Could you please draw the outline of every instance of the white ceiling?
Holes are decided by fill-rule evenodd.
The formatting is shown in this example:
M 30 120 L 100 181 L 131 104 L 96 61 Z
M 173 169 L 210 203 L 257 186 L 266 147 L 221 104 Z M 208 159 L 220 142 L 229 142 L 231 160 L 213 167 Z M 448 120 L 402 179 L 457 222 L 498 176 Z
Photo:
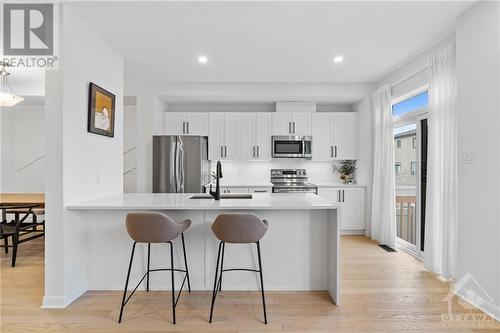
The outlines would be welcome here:
M 153 2 L 70 2 L 70 7 L 120 51 L 125 55 L 126 80 L 138 80 L 154 84 L 166 84 L 180 82 L 352 82 L 375 82 L 397 65 L 451 31 L 457 16 L 469 6 L 472 2 L 427 2 L 205 2 Z M 197 58 L 200 54 L 208 55 L 208 64 L 204 66 L 198 65 Z M 333 64 L 333 56 L 343 54 L 345 61 L 339 65 Z

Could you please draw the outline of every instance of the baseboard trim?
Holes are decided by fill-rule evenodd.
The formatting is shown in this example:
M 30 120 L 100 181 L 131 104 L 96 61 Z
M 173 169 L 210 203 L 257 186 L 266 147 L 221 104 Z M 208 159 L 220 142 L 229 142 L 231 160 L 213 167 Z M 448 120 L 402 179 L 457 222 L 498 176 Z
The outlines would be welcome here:
M 487 305 L 492 303 L 488 303 L 478 304 L 468 299 L 466 295 L 462 294 L 458 291 L 454 290 L 454 294 L 456 295 L 465 301 L 469 303 L 475 307 L 479 309 L 491 317 L 498 322 L 500 322 L 500 309 L 497 308 L 496 311 L 497 313 L 493 310 L 484 306 L 485 304 Z M 496 306 L 492 304 L 491 306 L 495 308 Z
M 68 295 L 62 296 L 44 296 L 43 299 L 41 309 L 62 309 L 67 307 L 85 293 L 88 290 L 83 288 L 74 291 Z
M 365 231 L 364 229 L 362 230 L 341 230 L 341 235 L 365 235 Z

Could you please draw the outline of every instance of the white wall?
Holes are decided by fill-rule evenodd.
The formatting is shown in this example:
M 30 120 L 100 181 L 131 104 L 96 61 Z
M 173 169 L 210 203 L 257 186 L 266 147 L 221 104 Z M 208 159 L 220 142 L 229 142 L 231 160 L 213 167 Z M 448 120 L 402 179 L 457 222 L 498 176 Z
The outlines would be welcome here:
M 500 52 L 500 2 L 482 2 L 475 5 L 458 18 L 456 35 L 457 55 L 458 119 L 458 261 L 459 279 L 469 272 L 494 300 L 492 304 L 487 303 L 479 306 L 485 311 L 496 316 L 500 321 L 500 225 L 498 215 L 498 208 L 500 200 L 500 178 L 498 174 L 500 167 Z M 476 161 L 472 164 L 463 163 L 463 155 L 469 151 L 475 151 Z
M 366 185 L 366 205 L 365 210 L 366 222 L 365 233 L 370 236 L 371 232 L 371 204 L 372 194 L 373 172 L 373 152 L 374 148 L 373 141 L 373 122 L 371 102 L 371 96 L 369 96 L 358 103 L 354 105 L 354 109 L 358 114 L 358 159 L 357 182 L 360 184 Z
M 137 120 L 137 108 L 135 100 L 133 104 L 124 104 L 124 132 L 123 155 L 123 185 L 125 193 L 132 193 L 137 192 Z
M 44 174 L 45 170 L 44 165 L 45 147 L 44 140 L 45 136 L 44 129 L 44 111 L 43 98 L 37 99 L 35 104 L 28 99 L 14 107 L 2 108 L 0 115 L 2 119 L 1 124 L 1 174 L 2 180 L 1 185 L 1 192 L 44 192 Z
M 120 193 L 123 191 L 123 58 L 113 47 L 63 4 L 60 8 L 60 29 L 59 36 L 62 46 L 60 57 L 59 71 L 47 73 L 46 90 L 46 112 L 47 202 L 47 217 L 45 288 L 44 307 L 64 307 L 82 294 L 87 288 L 86 254 L 89 250 L 86 241 L 86 232 L 87 224 L 83 215 L 66 210 L 65 205 Z M 87 132 L 87 106 L 89 82 L 93 82 L 116 95 L 115 124 L 115 138 L 110 138 Z

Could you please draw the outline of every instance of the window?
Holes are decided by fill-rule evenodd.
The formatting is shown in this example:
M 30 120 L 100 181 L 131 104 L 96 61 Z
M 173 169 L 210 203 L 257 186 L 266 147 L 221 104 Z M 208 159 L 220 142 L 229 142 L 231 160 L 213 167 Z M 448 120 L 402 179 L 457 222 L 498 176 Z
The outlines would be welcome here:
M 401 140 L 397 140 L 397 148 L 401 148 Z
M 393 116 L 398 116 L 427 107 L 428 105 L 428 90 L 418 94 L 414 96 L 395 104 L 393 104 L 392 108 Z
M 411 175 L 416 175 L 417 171 L 417 163 L 414 161 L 412 161 L 410 165 L 410 171 Z
M 413 137 L 412 144 L 413 149 L 416 149 L 417 147 L 417 141 L 416 137 Z
M 395 172 L 397 175 L 401 174 L 401 164 L 400 162 L 396 162 L 395 165 Z

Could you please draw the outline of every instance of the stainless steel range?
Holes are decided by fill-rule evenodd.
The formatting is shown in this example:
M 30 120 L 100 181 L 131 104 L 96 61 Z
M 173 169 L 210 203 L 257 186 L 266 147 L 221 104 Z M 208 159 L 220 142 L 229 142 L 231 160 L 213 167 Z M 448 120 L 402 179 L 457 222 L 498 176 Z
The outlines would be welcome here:
M 317 186 L 308 182 L 308 177 L 305 169 L 271 169 L 271 181 L 273 184 L 273 193 L 313 193 L 317 194 L 318 190 Z

